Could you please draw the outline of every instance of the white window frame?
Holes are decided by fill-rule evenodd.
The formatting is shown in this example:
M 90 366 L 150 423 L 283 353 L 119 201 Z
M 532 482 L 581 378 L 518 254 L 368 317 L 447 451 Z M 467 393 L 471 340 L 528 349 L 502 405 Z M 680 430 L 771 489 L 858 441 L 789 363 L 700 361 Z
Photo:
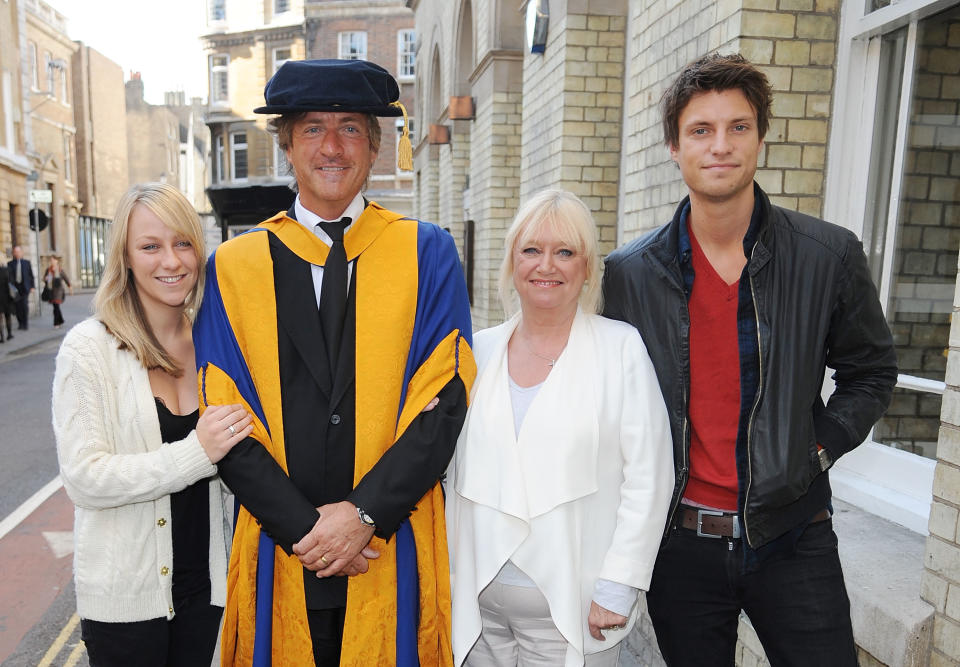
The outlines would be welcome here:
M 224 175 L 224 133 L 219 133 L 214 138 L 213 161 L 213 177 L 212 179 L 214 183 L 221 183 L 225 180 Z
M 415 76 L 416 44 L 416 31 L 413 29 L 407 29 L 397 31 L 397 70 L 398 80 L 405 81 L 413 80 Z
M 207 9 L 207 16 L 208 24 L 220 24 L 226 21 L 226 0 L 208 0 Z
M 2 97 L 4 124 L 4 137 L 3 146 L 11 153 L 15 152 L 15 131 L 12 95 L 13 85 L 12 73 L 5 70 L 2 73 L 2 81 L 0 81 L 0 93 Z
M 73 135 L 68 132 L 63 132 L 63 170 L 64 180 L 69 183 L 73 183 Z
M 836 85 L 833 106 L 825 189 L 824 218 L 846 227 L 863 239 L 868 194 L 868 169 L 852 169 L 851 165 L 870 165 L 874 126 L 875 115 L 878 90 L 882 35 L 907 26 L 907 41 L 899 106 L 883 265 L 879 289 L 881 304 L 888 307 L 897 223 L 907 138 L 908 115 L 913 81 L 918 22 L 951 7 L 955 3 L 942 0 L 901 0 L 867 14 L 864 2 L 843 2 L 838 43 Z M 926 535 L 936 461 L 874 442 L 871 435 L 865 443 L 839 460 L 831 471 L 831 485 L 837 497 Z M 946 383 L 900 374 L 897 386 L 906 389 L 942 394 Z M 824 397 L 832 391 L 832 383 L 826 380 Z
M 228 106 L 230 97 L 229 74 L 229 70 L 230 58 L 229 54 L 219 53 L 209 55 L 208 59 L 209 75 L 209 97 L 211 106 Z M 216 84 L 219 76 L 223 76 L 225 92 L 222 98 L 214 92 L 220 90 Z M 223 64 L 214 64 L 215 59 L 223 58 Z
M 53 63 L 53 57 L 50 51 L 44 50 L 44 68 L 46 79 L 46 87 L 44 91 L 49 97 L 54 98 L 56 97 L 55 86 L 54 68 Z
M 70 104 L 70 100 L 68 80 L 68 69 L 66 65 L 64 65 L 59 68 L 60 73 L 61 95 L 60 102 L 68 107 Z
M 341 59 L 352 59 L 367 60 L 367 52 L 368 43 L 366 31 L 344 31 L 338 33 L 338 57 Z M 354 36 L 359 39 L 362 45 L 353 43 Z M 357 48 L 357 52 L 353 53 L 353 48 Z
M 39 53 L 37 44 L 32 41 L 28 41 L 28 54 L 30 70 L 31 84 L 31 89 L 34 91 L 39 91 Z
M 250 133 L 246 130 L 238 130 L 230 133 L 230 172 L 231 180 L 235 182 L 246 182 L 249 178 L 250 171 L 249 154 L 249 146 L 247 136 Z M 237 153 L 242 150 L 246 156 L 246 176 L 241 177 L 237 177 L 236 160 Z M 236 138 L 242 134 L 244 138 L 242 143 L 238 142 Z
M 287 46 L 283 47 L 277 47 L 272 49 L 273 72 L 275 72 L 287 61 L 292 59 L 293 49 L 292 51 L 292 46 Z M 288 53 L 287 57 L 278 57 L 281 55 L 278 53 L 283 51 L 289 52 Z

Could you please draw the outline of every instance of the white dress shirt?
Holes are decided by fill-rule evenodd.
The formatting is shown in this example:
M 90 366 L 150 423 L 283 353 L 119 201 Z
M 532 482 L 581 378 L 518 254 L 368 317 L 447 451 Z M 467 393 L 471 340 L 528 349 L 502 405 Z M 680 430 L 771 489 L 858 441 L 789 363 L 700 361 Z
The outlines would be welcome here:
M 317 223 L 337 221 L 346 215 L 353 220 L 344 230 L 344 234 L 360 216 L 365 208 L 365 204 L 362 194 L 358 192 L 352 201 L 341 215 L 331 220 L 324 219 L 304 207 L 298 194 L 295 201 L 295 213 L 298 222 L 311 231 L 328 246 L 332 244 L 332 239 Z M 318 310 L 320 302 L 323 273 L 323 267 L 318 265 L 311 265 L 312 278 L 314 284 L 315 294 Z M 348 289 L 352 276 L 353 262 L 350 261 L 347 268 L 348 272 L 347 281 Z

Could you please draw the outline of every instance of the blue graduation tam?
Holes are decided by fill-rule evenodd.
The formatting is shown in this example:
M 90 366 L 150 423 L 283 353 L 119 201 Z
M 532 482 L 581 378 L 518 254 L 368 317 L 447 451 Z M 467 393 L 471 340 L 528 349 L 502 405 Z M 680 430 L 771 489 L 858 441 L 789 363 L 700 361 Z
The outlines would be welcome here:
M 253 109 L 256 114 L 277 114 L 306 111 L 357 112 L 368 113 L 380 116 L 399 116 L 404 113 L 399 106 L 391 105 L 399 99 L 399 87 L 393 76 L 383 68 L 371 62 L 360 60 L 319 59 L 285 62 L 266 84 L 264 94 L 266 105 Z

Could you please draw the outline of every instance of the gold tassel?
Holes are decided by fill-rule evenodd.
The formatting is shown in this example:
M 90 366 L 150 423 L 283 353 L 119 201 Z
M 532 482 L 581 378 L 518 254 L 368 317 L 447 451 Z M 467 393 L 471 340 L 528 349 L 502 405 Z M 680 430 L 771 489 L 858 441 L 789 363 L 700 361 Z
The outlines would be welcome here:
M 403 105 L 398 101 L 391 103 L 391 106 L 397 107 L 402 111 L 404 122 L 401 136 L 398 143 L 398 168 L 403 171 L 413 171 L 413 165 L 412 144 L 409 136 L 408 119 L 407 112 Z

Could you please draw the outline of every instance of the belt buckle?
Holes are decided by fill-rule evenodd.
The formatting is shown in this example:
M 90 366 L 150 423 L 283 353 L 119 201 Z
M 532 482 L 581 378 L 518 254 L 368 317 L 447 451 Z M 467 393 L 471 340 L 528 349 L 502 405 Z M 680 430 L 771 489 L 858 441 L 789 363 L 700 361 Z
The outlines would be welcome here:
M 715 510 L 697 509 L 697 535 L 701 537 L 715 538 L 719 539 L 723 536 L 720 535 L 702 532 L 703 515 L 712 516 L 717 516 L 722 517 L 724 512 Z
M 718 539 L 725 536 L 703 532 L 702 528 L 703 516 L 716 516 L 720 517 L 724 516 L 724 512 L 716 510 L 697 509 L 697 535 L 701 537 L 714 538 Z M 738 514 L 732 515 L 732 539 L 739 539 L 741 535 Z

